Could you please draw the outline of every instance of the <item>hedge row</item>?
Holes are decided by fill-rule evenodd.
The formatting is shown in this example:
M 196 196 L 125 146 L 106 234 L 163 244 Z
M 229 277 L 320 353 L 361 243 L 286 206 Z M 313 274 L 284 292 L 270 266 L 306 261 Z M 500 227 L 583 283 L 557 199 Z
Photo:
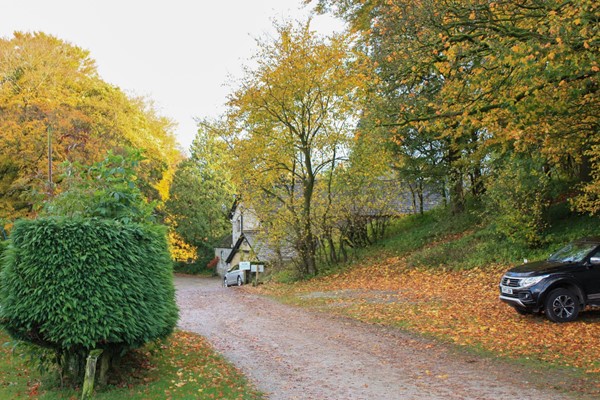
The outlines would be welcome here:
M 45 218 L 32 221 L 21 220 L 15 224 L 0 276 L 0 323 L 13 337 L 62 351 L 99 348 L 125 349 L 138 347 L 147 342 L 168 336 L 174 328 L 178 318 L 170 258 L 163 227 L 121 223 L 110 220 Z
M 6 241 L 2 240 L 2 237 L 0 237 L 0 274 L 2 270 L 3 260 L 3 254 L 8 245 L 8 241 Z

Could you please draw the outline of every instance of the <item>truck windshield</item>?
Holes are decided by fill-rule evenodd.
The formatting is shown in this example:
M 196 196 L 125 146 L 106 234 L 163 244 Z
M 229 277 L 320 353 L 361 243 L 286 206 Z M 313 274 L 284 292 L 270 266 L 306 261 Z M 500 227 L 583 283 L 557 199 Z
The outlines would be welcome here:
M 571 243 L 564 247 L 552 255 L 548 259 L 549 261 L 562 262 L 579 262 L 583 260 L 590 252 L 596 248 L 597 244 L 591 243 Z

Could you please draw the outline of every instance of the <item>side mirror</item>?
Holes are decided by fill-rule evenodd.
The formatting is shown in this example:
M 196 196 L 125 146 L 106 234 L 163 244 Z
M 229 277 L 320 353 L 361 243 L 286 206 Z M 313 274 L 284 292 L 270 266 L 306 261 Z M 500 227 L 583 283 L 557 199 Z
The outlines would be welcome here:
M 600 256 L 595 256 L 590 258 L 590 264 L 593 265 L 600 265 Z

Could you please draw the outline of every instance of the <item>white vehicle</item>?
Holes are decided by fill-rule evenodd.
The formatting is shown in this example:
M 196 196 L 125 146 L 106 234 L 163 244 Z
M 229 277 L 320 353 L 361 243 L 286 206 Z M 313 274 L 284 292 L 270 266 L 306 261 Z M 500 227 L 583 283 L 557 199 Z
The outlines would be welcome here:
M 235 265 L 235 266 L 228 270 L 225 274 L 223 280 L 223 287 L 227 287 L 231 285 L 235 285 L 240 286 L 245 283 L 245 270 L 241 270 L 239 265 Z

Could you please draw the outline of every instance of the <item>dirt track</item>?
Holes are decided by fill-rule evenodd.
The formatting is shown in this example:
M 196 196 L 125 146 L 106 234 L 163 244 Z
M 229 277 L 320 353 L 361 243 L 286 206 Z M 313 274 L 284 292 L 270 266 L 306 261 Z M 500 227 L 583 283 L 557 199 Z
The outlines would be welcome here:
M 541 375 L 524 374 L 515 366 L 496 363 L 488 359 L 459 354 L 438 344 L 397 331 L 282 305 L 269 299 L 252 295 L 237 287 L 222 288 L 218 279 L 176 277 L 178 302 L 181 312 L 179 327 L 194 332 L 207 338 L 219 352 L 240 368 L 259 389 L 267 393 L 270 399 L 370 399 L 496 399 L 509 398 L 532 399 L 567 399 L 571 398 L 554 389 L 537 388 L 526 380 L 537 380 Z

